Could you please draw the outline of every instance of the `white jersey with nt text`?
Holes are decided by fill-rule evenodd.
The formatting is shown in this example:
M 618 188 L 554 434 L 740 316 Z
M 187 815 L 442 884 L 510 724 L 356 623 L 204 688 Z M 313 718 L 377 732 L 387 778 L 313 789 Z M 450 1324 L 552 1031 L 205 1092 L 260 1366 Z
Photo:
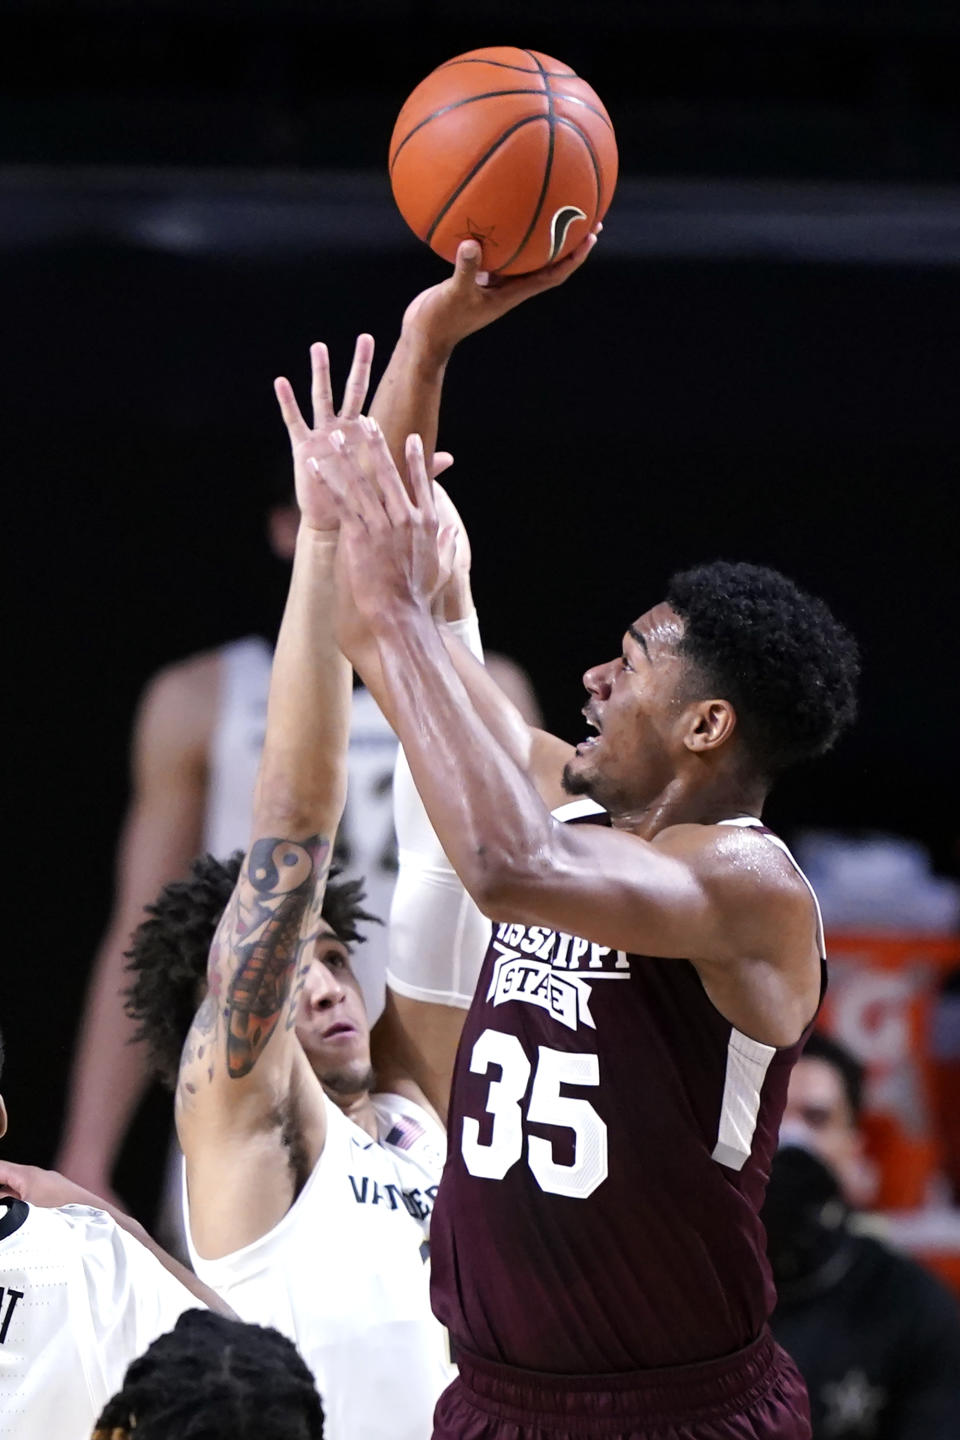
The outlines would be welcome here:
M 87 1440 L 104 1405 L 121 1387 L 128 1364 L 162 1334 L 173 1328 L 182 1312 L 199 1306 L 196 1298 L 163 1267 L 153 1254 L 102 1211 L 78 1204 L 47 1210 L 8 1198 L 0 1201 L 0 1437 L 4 1440 Z
M 253 635 L 225 645 L 218 652 L 220 670 L 217 713 L 210 745 L 204 847 L 219 859 L 248 846 L 251 831 L 253 798 L 265 732 L 272 652 L 266 641 Z M 364 908 L 386 923 L 396 876 L 396 845 L 393 828 L 392 779 L 398 741 L 369 692 L 359 687 L 353 694 L 348 761 L 348 790 L 345 810 L 338 830 L 337 854 L 347 877 L 364 879 L 366 894 Z M 356 969 L 372 1024 L 383 1010 L 387 956 L 386 924 L 364 926 L 365 943 L 357 948 Z
M 378 1141 L 346 1117 L 326 1096 L 327 1134 L 321 1157 L 288 1213 L 266 1236 L 225 1257 L 206 1261 L 195 1252 L 186 1224 L 191 1257 L 198 1276 L 220 1294 L 244 1320 L 277 1328 L 294 1341 L 315 1376 L 325 1409 L 327 1440 L 424 1440 L 431 1432 L 434 1403 L 453 1376 L 446 1335 L 430 1311 L 428 1264 L 429 1223 L 444 1160 L 445 1136 L 440 1124 L 420 1106 L 393 1093 L 372 1096 L 378 1124 Z

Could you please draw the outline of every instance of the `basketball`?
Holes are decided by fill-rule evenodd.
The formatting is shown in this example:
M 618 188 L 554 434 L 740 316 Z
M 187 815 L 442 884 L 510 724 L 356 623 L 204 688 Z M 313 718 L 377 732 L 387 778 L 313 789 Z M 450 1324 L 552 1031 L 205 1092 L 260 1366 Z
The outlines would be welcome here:
M 439 255 L 452 262 L 461 241 L 473 237 L 482 245 L 482 267 L 505 276 L 532 271 L 565 258 L 606 214 L 617 181 L 618 157 L 613 125 L 598 95 L 571 68 L 539 52 L 510 46 L 470 50 L 440 65 L 417 86 L 400 111 L 390 143 L 389 166 L 393 196 L 407 224 Z

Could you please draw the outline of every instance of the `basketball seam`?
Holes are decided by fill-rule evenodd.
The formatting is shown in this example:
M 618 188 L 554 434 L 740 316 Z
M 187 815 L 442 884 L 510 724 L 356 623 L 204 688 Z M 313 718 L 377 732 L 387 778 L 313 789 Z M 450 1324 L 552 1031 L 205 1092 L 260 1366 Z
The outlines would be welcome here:
M 551 178 L 555 149 L 556 117 L 553 94 L 547 73 L 533 54 L 529 51 L 525 50 L 537 66 L 543 79 L 544 91 L 548 105 L 548 112 L 546 117 L 548 124 L 548 150 L 540 194 L 530 223 L 518 247 L 498 269 L 506 270 L 522 252 L 529 240 L 539 220 Z
M 590 138 L 582 128 L 567 117 L 557 116 L 557 122 L 569 127 L 581 138 L 587 150 L 595 177 L 596 199 L 593 220 L 595 224 L 603 196 L 601 168 Z
M 507 139 L 525 125 L 549 119 L 546 115 L 527 116 L 516 122 L 500 135 L 491 147 L 475 164 L 459 184 L 438 213 L 425 237 L 426 243 L 430 243 L 439 225 L 467 186 L 475 177 L 491 157 Z
M 542 95 L 543 91 L 525 86 L 524 88 L 489 92 L 471 96 L 452 102 L 437 109 L 421 120 L 410 130 L 398 146 L 389 164 L 390 170 L 392 170 L 403 148 L 416 133 L 433 120 L 452 110 L 479 100 L 529 94 L 534 95 Z
M 546 72 L 537 62 L 537 68 L 532 70 L 524 67 L 494 60 L 475 57 L 450 60 L 437 68 L 442 69 L 457 64 L 485 64 L 517 71 L 524 74 L 549 76 L 553 78 L 579 78 L 574 71 L 570 70 L 563 72 Z M 531 53 L 527 51 L 523 53 Z
M 613 132 L 613 127 L 609 117 L 596 107 L 580 97 L 561 93 L 562 92 L 554 92 L 557 99 L 563 99 L 569 102 L 582 106 L 600 119 Z

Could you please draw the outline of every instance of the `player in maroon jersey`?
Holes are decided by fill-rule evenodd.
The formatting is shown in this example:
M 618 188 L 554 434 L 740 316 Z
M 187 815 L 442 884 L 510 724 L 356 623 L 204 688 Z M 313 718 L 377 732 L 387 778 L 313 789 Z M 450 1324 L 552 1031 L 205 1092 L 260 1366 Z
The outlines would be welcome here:
M 825 608 L 775 571 L 717 563 L 673 578 L 666 598 L 626 627 L 619 657 L 586 673 L 587 719 L 599 734 L 576 748 L 526 729 L 473 660 L 442 635 L 430 612 L 442 570 L 436 505 L 415 435 L 407 446 L 408 495 L 374 426 L 370 434 L 377 486 L 367 480 L 347 442 L 325 475 L 340 502 L 342 560 L 343 644 L 398 731 L 434 825 L 465 886 L 496 923 L 478 990 L 464 1030 L 450 1108 L 450 1151 L 432 1231 L 434 1305 L 456 1344 L 461 1376 L 437 1405 L 436 1440 L 543 1440 L 595 1435 L 694 1440 L 804 1440 L 810 1428 L 803 1382 L 765 1328 L 773 1297 L 758 1215 L 791 1067 L 823 994 L 823 942 L 815 898 L 784 847 L 758 820 L 771 782 L 787 765 L 826 750 L 855 713 L 856 645 Z M 443 354 L 421 355 L 406 400 L 432 451 Z M 440 367 L 433 386 L 423 384 L 431 363 Z

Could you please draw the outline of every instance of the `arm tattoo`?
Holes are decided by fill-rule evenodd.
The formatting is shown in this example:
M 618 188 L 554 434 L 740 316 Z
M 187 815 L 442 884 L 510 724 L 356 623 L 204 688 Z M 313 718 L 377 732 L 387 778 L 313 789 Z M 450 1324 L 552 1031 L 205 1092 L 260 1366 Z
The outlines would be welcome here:
M 222 1008 L 214 998 L 224 1023 L 227 1075 L 240 1079 L 251 1072 L 282 1017 L 284 1006 L 295 1002 L 310 962 L 310 944 L 319 931 L 324 888 L 332 854 L 328 838 L 317 835 L 301 841 L 265 836 L 252 844 L 233 895 L 223 916 L 211 950 L 208 972 L 209 998 L 223 994 Z M 212 1018 L 208 1012 L 204 1016 L 205 1025 Z

